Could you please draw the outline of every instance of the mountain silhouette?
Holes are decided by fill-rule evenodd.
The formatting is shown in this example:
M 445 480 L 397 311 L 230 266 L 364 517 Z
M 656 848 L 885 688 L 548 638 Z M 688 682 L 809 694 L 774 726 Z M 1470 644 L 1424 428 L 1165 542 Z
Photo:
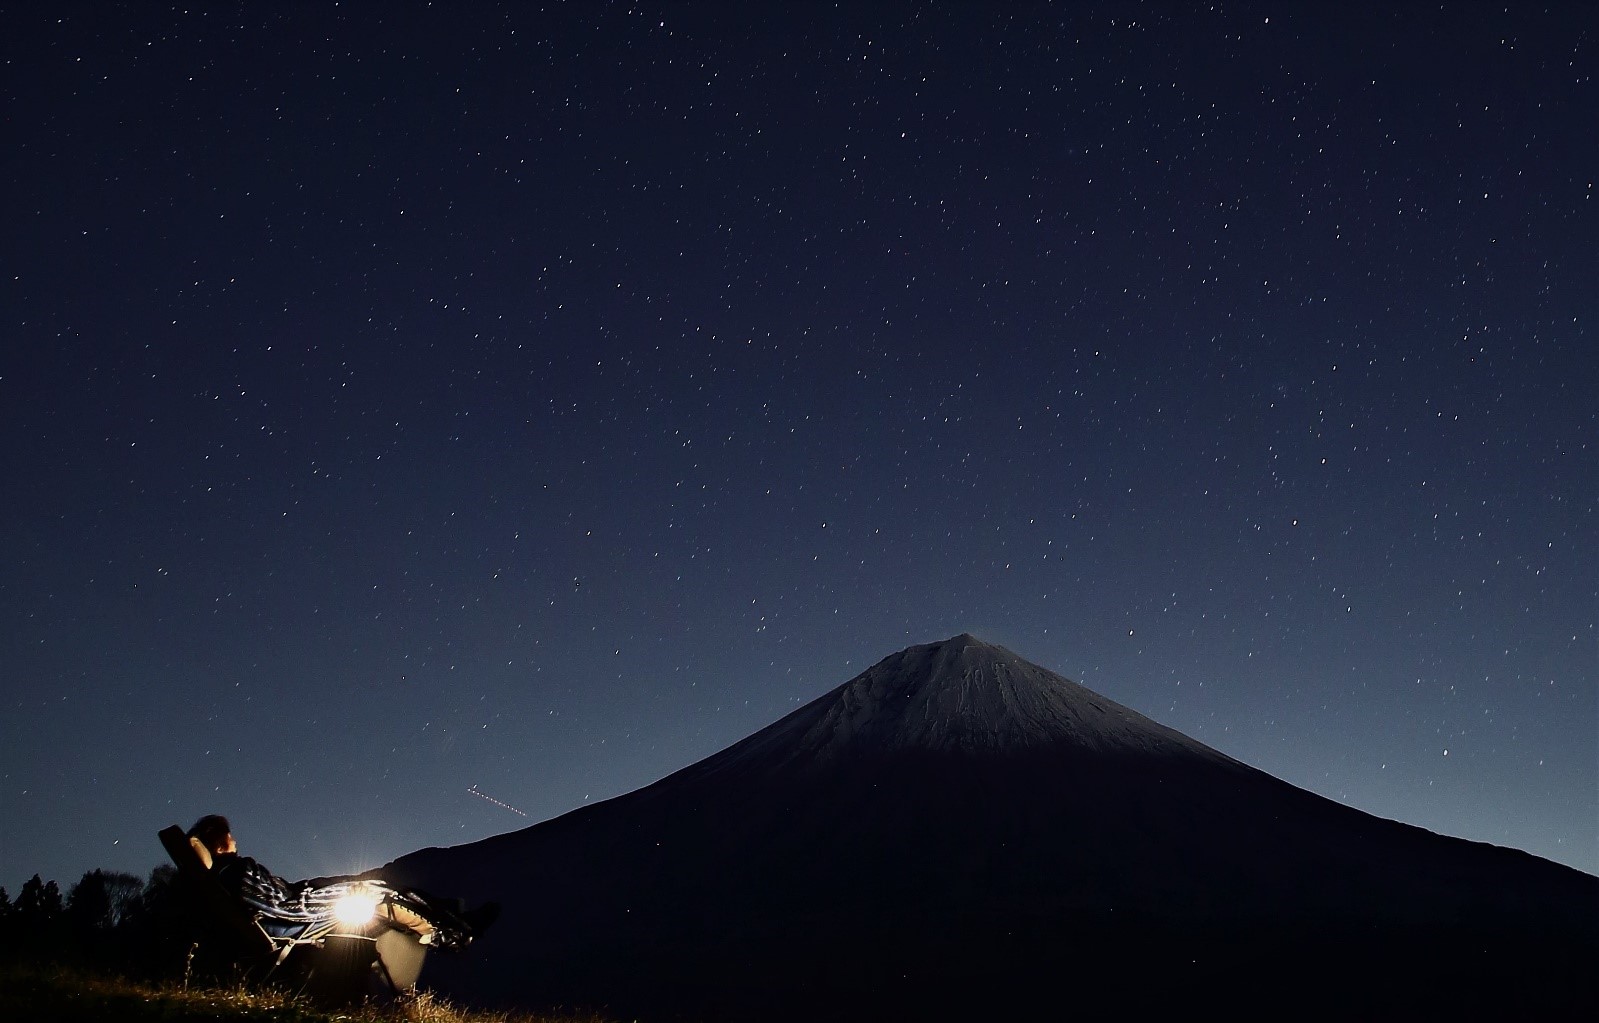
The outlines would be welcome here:
M 437 956 L 430 982 L 468 1003 L 604 1008 L 645 1019 L 952 1019 L 1213 1008 L 1254 1016 L 1534 1013 L 1599 1008 L 1599 879 L 1518 851 L 1446 837 L 1370 815 L 1289 785 L 998 647 L 966 635 L 902 651 L 747 739 L 642 789 L 525 829 L 460 847 L 417 851 L 381 869 L 392 880 L 503 903 L 503 921 L 458 962 Z

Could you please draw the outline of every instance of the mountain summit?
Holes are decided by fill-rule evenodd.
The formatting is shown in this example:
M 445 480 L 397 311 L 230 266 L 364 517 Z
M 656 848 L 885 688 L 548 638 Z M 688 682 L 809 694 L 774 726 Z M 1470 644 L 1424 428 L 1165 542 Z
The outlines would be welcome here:
M 742 742 L 633 793 L 512 833 L 457 848 L 422 850 L 383 869 L 394 880 L 504 903 L 506 920 L 462 963 L 437 975 L 453 998 L 530 1006 L 587 1005 L 649 1017 L 801 1019 L 963 1018 L 1017 1012 L 1191 1008 L 1208 1001 L 1235 1011 L 1354 1012 L 1379 1003 L 1395 1011 L 1565 1010 L 1599 1000 L 1590 960 L 1599 949 L 1599 880 L 1520 852 L 1452 839 L 1362 813 L 1279 781 L 998 647 L 964 635 L 899 652 Z M 1516 971 L 1537 968 L 1540 981 L 1530 989 Z
M 913 749 L 993 754 L 1067 746 L 1082 752 L 1119 752 L 1161 756 L 1222 757 L 1216 751 L 998 647 L 964 634 L 942 642 L 912 647 L 885 659 L 859 676 L 747 741 L 766 753 L 787 743 L 793 757 L 824 762 L 862 750 L 882 754 Z

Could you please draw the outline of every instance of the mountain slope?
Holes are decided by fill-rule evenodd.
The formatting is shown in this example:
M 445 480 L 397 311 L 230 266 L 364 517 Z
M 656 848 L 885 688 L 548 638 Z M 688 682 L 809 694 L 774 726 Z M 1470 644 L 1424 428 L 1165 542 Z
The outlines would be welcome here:
M 1074 1007 L 1106 1010 L 1247 997 L 1262 1007 L 1308 988 L 1325 989 L 1316 1004 L 1356 1009 L 1373 998 L 1479 1008 L 1497 998 L 1521 1009 L 1528 990 L 1509 976 L 1536 965 L 1542 979 L 1536 995 L 1556 1007 L 1596 996 L 1579 963 L 1599 948 L 1599 879 L 1513 851 L 1447 838 L 1355 811 L 1272 778 L 1000 648 L 964 636 L 903 651 L 732 747 L 635 792 L 518 832 L 453 849 L 420 851 L 384 868 L 396 880 L 504 902 L 506 919 L 471 955 L 433 975 L 458 998 L 607 1006 L 647 1015 L 896 1018 L 914 1011 L 929 1019 L 1055 1004 L 1066 985 Z
M 754 764 L 766 769 L 795 764 L 808 769 L 852 757 L 877 756 L 910 750 L 997 754 L 1068 746 L 1084 752 L 1133 752 L 1152 755 L 1190 755 L 1213 760 L 1228 760 L 1214 750 L 1001 649 L 964 634 L 942 643 L 913 647 L 885 659 L 856 678 L 708 761 Z

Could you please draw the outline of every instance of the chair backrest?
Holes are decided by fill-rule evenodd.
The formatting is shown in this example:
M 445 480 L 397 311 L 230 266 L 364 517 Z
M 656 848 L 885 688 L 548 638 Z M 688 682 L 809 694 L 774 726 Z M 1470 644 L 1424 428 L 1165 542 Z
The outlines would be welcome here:
M 157 836 L 178 869 L 180 879 L 195 911 L 202 915 L 209 930 L 220 933 L 235 946 L 240 956 L 269 956 L 277 953 L 278 945 L 261 927 L 251 912 L 225 890 L 210 872 L 211 856 L 203 844 L 189 837 L 180 827 L 173 825 L 160 831 Z

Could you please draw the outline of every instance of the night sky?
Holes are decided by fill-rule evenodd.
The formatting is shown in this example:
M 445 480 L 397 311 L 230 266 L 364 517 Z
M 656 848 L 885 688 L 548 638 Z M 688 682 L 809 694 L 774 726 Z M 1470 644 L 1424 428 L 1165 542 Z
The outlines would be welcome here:
M 970 631 L 1288 781 L 1386 817 L 1599 871 L 1599 632 L 1596 628 L 1599 213 L 1593 8 L 1465 5 L 1113 5 L 849 4 L 317 4 L 28 4 L 0 14 L 0 325 L 0 695 L 0 884 L 156 866 L 160 827 L 228 813 L 244 850 L 289 877 L 363 869 L 420 847 L 479 840 L 639 787 L 736 741 L 903 647 Z

